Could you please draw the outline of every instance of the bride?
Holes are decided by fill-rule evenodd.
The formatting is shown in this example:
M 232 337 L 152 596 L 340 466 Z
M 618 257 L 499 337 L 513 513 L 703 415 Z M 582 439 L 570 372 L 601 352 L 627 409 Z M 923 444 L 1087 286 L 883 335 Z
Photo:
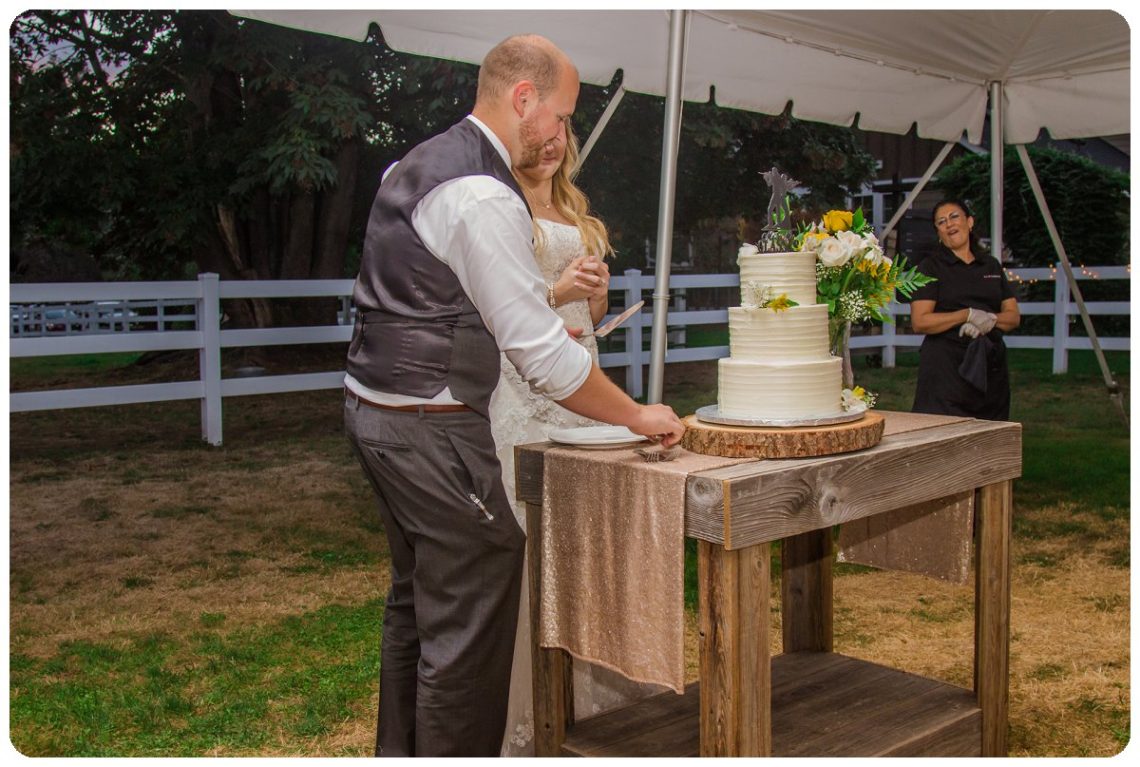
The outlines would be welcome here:
M 567 123 L 566 144 L 556 141 L 546 144 L 537 167 L 514 170 L 534 217 L 536 261 L 547 283 L 548 300 L 570 329 L 582 329 L 579 340 L 597 361 L 597 343 L 592 328 L 604 317 L 608 308 L 609 271 L 603 259 L 612 253 L 604 223 L 589 214 L 587 198 L 573 183 L 578 153 L 577 142 Z M 503 482 L 520 524 L 525 530 L 525 508 L 515 500 L 514 445 L 546 441 L 552 431 L 561 428 L 594 425 L 592 421 L 573 414 L 544 397 L 532 393 L 509 362 L 502 355 L 500 381 L 490 403 L 492 430 L 503 474 Z M 502 749 L 502 756 L 534 756 L 529 594 L 524 580 L 511 680 L 506 729 Z M 575 660 L 573 681 L 576 717 L 581 719 L 657 690 L 630 682 L 612 671 Z

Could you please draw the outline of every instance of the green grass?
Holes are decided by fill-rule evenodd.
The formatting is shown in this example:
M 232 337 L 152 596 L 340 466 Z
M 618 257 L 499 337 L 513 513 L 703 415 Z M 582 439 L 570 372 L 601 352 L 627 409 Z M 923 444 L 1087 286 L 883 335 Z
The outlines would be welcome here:
M 14 746 L 27 756 L 160 757 L 201 756 L 219 747 L 234 755 L 253 754 L 281 735 L 300 745 L 327 733 L 351 716 L 360 716 L 359 703 L 371 699 L 379 657 L 377 640 L 384 603 L 379 599 L 360 605 L 332 605 L 267 626 L 222 632 L 225 617 L 205 612 L 185 636 L 143 636 L 121 644 L 74 642 L 62 645 L 53 657 L 42 659 L 16 654 L 11 657 L 10 727 Z
M 685 333 L 685 348 L 691 348 L 717 346 L 728 346 L 729 340 L 727 325 L 698 325 L 687 327 Z
M 132 364 L 142 355 L 138 352 L 121 352 L 81 355 L 73 355 L 11 358 L 9 364 L 10 384 L 13 390 L 23 388 L 19 385 L 26 381 L 37 381 L 47 378 L 53 379 L 66 377 L 79 378 L 95 373 L 122 368 Z
M 292 574 L 319 573 L 328 572 L 335 568 L 342 567 L 355 567 L 363 565 L 373 565 L 379 567 L 382 563 L 378 555 L 370 551 L 356 550 L 347 545 L 343 545 L 338 548 L 327 548 L 312 550 L 307 553 L 308 562 L 298 565 L 283 567 L 282 571 Z
M 1070 352 L 1070 372 L 1057 376 L 1051 373 L 1051 351 L 1015 349 L 1009 351 L 1012 398 L 1011 419 L 1023 425 L 1023 476 L 1015 482 L 1015 496 L 1018 506 L 1047 506 L 1071 503 L 1076 510 L 1111 516 L 1128 516 L 1130 500 L 1130 435 L 1107 394 L 1093 352 Z M 899 354 L 896 369 L 870 368 L 868 358 L 854 358 L 856 382 L 879 395 L 878 409 L 909 411 L 912 402 L 918 361 L 917 351 Z M 1127 388 L 1130 364 L 1128 353 L 1110 352 L 1105 354 L 1115 379 Z

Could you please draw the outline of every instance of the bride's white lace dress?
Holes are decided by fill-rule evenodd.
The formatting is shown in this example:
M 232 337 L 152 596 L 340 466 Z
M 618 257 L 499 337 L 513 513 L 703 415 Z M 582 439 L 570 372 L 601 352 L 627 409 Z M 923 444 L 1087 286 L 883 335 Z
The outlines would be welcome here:
M 596 422 L 574 414 L 541 395 L 532 392 L 505 356 L 501 356 L 501 376 L 490 405 L 492 430 L 503 472 L 503 481 L 520 525 L 525 529 L 525 508 L 515 501 L 514 445 L 546 441 L 552 431 L 562 428 L 592 425 Z M 529 594 L 524 578 L 510 690 L 507 724 L 502 750 L 502 756 L 534 756 L 534 724 L 532 698 L 532 672 L 530 654 Z M 576 718 L 580 719 L 607 710 L 658 689 L 634 683 L 606 669 L 575 660 L 573 681 Z M 540 219 L 545 239 L 538 264 L 547 282 L 555 282 L 572 260 L 583 254 L 583 245 L 577 227 Z M 555 309 L 568 326 L 585 329 L 580 341 L 597 360 L 597 346 L 587 301 L 583 298 Z

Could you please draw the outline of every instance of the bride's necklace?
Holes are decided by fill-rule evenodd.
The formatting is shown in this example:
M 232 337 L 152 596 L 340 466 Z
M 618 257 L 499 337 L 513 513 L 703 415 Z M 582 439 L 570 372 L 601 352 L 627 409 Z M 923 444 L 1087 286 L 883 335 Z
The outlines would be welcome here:
M 540 205 L 544 208 L 549 210 L 552 206 L 552 196 L 545 202 L 539 200 L 535 194 L 527 189 L 527 195 L 535 204 Z

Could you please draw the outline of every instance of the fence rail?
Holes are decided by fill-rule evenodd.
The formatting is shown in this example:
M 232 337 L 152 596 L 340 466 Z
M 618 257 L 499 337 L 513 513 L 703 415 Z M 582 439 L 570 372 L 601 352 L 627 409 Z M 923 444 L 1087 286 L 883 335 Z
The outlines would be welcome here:
M 198 350 L 199 380 L 152 384 L 10 393 L 11 412 L 194 399 L 202 401 L 202 437 L 214 446 L 222 443 L 222 400 L 226 397 L 341 388 L 344 371 L 266 376 L 222 378 L 221 349 L 260 346 L 349 342 L 351 335 L 353 280 L 263 281 L 220 281 L 215 274 L 204 274 L 194 281 L 156 282 L 18 284 L 10 287 L 11 312 L 10 353 L 11 358 L 99 353 Z M 227 329 L 222 326 L 221 301 L 227 299 L 333 297 L 342 301 L 337 325 L 262 329 Z M 727 325 L 727 308 L 687 308 L 687 291 L 702 288 L 731 288 L 739 286 L 738 274 L 676 275 L 671 277 L 672 304 L 667 321 L 672 348 L 666 350 L 665 363 L 719 359 L 728 354 L 728 346 L 685 347 L 686 330 L 701 325 Z M 1069 350 L 1092 348 L 1088 338 L 1070 336 L 1070 318 L 1078 314 L 1062 269 L 1010 269 L 1011 279 L 1027 282 L 1054 282 L 1054 301 L 1021 303 L 1022 315 L 1053 315 L 1052 336 L 1006 336 L 1008 347 L 1053 349 L 1053 372 L 1067 372 Z M 634 397 L 644 394 L 643 368 L 649 361 L 645 331 L 651 327 L 652 312 L 641 312 L 620 328 L 624 338 L 620 350 L 599 354 L 602 368 L 626 368 L 626 390 Z M 852 336 L 851 349 L 881 349 L 883 366 L 894 367 L 897 350 L 920 346 L 923 336 L 897 333 L 893 324 L 885 324 L 879 334 Z M 655 277 L 631 269 L 611 279 L 611 290 L 624 296 L 623 306 L 630 306 L 655 288 Z M 53 332 L 31 320 L 63 307 L 88 319 L 73 329 Z M 1083 267 L 1076 279 L 1130 280 L 1130 267 Z M 1086 302 L 1091 315 L 1130 315 L 1130 302 Z M 1102 349 L 1128 351 L 1130 338 L 1100 338 Z M 909 314 L 909 306 L 895 303 L 888 309 L 895 318 Z M 116 318 L 115 322 L 98 322 L 101 315 Z

